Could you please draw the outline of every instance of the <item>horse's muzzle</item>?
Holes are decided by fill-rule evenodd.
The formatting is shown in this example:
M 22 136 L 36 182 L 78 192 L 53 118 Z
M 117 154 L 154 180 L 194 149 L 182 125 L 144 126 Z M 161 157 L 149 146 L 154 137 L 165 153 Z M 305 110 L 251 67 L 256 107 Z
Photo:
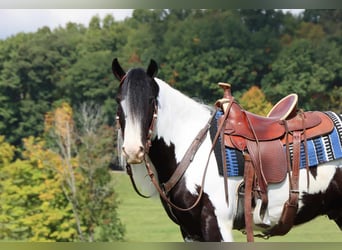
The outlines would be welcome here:
M 143 162 L 144 158 L 144 156 L 145 152 L 144 147 L 141 146 L 135 149 L 127 149 L 124 147 L 122 147 L 122 151 L 124 156 L 125 157 L 128 164 L 139 164 Z

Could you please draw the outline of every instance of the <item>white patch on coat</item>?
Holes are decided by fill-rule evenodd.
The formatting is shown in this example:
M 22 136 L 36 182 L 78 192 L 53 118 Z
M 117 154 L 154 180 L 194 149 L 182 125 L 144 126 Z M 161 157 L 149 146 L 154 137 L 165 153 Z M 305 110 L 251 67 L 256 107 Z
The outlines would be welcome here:
M 156 132 L 159 138 L 163 138 L 166 144 L 169 145 L 172 143 L 178 146 L 175 148 L 176 160 L 178 163 L 182 158 L 188 148 L 200 129 L 202 129 L 210 117 L 210 111 L 204 106 L 187 97 L 179 91 L 174 89 L 161 80 L 156 78 L 155 80 L 159 86 L 158 107 L 158 114 Z
M 307 189 L 307 174 L 306 169 L 301 169 L 299 179 L 299 189 L 300 193 L 299 200 L 299 210 L 303 205 L 301 199 L 305 193 L 312 194 L 316 194 L 320 192 L 325 192 L 335 173 L 336 172 L 337 162 L 323 164 L 317 167 L 317 175 L 315 178 L 309 173 L 309 189 Z M 277 223 L 281 215 L 284 203 L 286 202 L 289 197 L 289 182 L 287 176 L 286 180 L 281 183 L 277 184 L 273 184 L 269 185 L 268 189 L 268 193 L 269 201 L 268 207 L 271 224 L 273 225 Z
M 121 101 L 121 106 L 125 115 L 125 127 L 124 138 L 122 147 L 125 148 L 125 152 L 129 155 L 131 154 L 135 154 L 142 145 L 141 138 L 142 132 L 141 130 L 140 121 L 138 121 L 132 116 L 132 112 L 128 109 L 127 104 L 125 99 Z

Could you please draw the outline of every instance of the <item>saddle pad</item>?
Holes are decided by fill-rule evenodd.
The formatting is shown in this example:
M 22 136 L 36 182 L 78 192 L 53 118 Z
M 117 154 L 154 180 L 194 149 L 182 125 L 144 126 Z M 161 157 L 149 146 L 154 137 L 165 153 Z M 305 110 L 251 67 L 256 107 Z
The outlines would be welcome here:
M 307 140 L 307 143 L 309 167 L 314 167 L 320 164 L 337 159 L 342 158 L 342 117 L 334 112 L 328 111 L 330 112 L 325 112 L 332 120 L 334 124 L 334 128 L 331 133 L 324 136 L 314 138 Z M 243 176 L 244 171 L 244 159 L 243 155 L 241 151 L 234 148 L 226 147 L 225 146 L 226 167 L 225 167 L 229 177 Z M 306 166 L 305 160 L 304 141 L 301 144 L 301 157 L 300 168 L 305 168 Z M 216 122 L 215 123 L 217 127 L 217 120 L 223 115 L 223 111 L 218 110 L 215 117 Z M 293 152 L 293 147 L 290 143 L 290 156 L 292 162 Z M 222 170 L 223 168 L 219 169 L 220 174 L 223 175 Z M 286 152 L 285 144 L 284 146 L 284 152 Z
M 331 133 L 324 136 L 314 138 L 307 141 L 309 167 L 311 167 L 330 161 L 337 159 L 342 158 L 342 117 L 333 112 L 323 112 L 327 114 L 334 124 L 334 128 Z M 300 167 L 305 169 L 306 165 L 305 160 L 304 141 L 301 144 L 301 156 Z M 291 143 L 290 145 L 290 156 L 292 161 L 293 153 L 293 148 Z

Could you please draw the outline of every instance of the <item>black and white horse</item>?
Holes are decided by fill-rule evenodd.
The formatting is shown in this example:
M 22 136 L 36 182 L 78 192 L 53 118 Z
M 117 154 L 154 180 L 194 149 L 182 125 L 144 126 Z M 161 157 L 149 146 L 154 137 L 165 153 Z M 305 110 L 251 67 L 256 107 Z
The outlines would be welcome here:
M 112 65 L 113 74 L 121 82 L 117 93 L 118 113 L 119 123 L 121 128 L 123 141 L 121 146 L 122 152 L 128 164 L 146 171 L 143 167 L 147 162 L 153 165 L 159 184 L 167 182 L 177 167 L 192 142 L 199 132 L 209 121 L 213 111 L 210 107 L 199 103 L 181 93 L 156 77 L 158 69 L 157 64 L 152 60 L 147 69 L 133 68 L 126 73 L 115 58 Z M 204 140 L 181 179 L 177 183 L 168 194 L 168 199 L 174 204 L 182 208 L 189 208 L 194 204 L 201 192 L 200 198 L 196 206 L 188 211 L 181 211 L 171 206 L 163 198 L 161 200 L 167 213 L 172 220 L 179 225 L 184 241 L 233 241 L 232 233 L 237 204 L 236 198 L 238 187 L 244 177 L 229 177 L 228 184 L 229 201 L 226 203 L 223 177 L 218 170 L 215 154 L 210 154 L 210 159 L 208 159 L 212 146 L 212 140 L 209 134 Z M 307 189 L 307 176 L 305 168 L 300 170 L 299 189 L 300 193 L 298 210 L 295 220 L 295 225 L 309 221 L 319 215 L 327 214 L 342 230 L 342 159 L 318 165 L 309 175 L 309 189 Z M 271 226 L 277 223 L 282 212 L 283 205 L 288 198 L 289 187 L 288 178 L 281 183 L 268 185 L 268 219 Z

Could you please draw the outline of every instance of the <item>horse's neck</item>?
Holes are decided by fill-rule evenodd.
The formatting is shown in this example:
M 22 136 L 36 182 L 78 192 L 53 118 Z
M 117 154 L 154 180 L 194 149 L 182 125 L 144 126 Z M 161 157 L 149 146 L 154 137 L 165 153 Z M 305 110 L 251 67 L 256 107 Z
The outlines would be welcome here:
M 163 139 L 167 146 L 174 145 L 177 164 L 181 160 L 186 151 L 197 134 L 205 125 L 210 117 L 210 110 L 205 106 L 195 101 L 174 89 L 164 82 L 158 79 L 157 80 L 160 90 L 158 100 L 159 106 L 156 132 L 159 139 Z

